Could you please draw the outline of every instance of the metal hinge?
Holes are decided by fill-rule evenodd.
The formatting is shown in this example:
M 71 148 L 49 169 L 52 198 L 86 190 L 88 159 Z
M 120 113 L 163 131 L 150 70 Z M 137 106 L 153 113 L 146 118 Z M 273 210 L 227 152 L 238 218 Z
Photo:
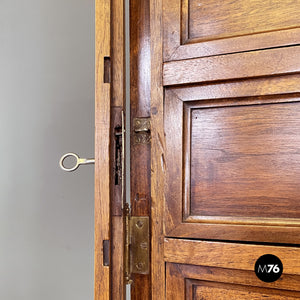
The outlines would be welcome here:
M 126 284 L 132 284 L 132 274 L 149 274 L 149 217 L 145 216 L 141 217 L 131 216 L 129 206 L 127 202 L 124 206 L 125 230 L 125 248 L 124 246 L 125 264 L 124 268 L 125 270 L 125 280 Z
M 134 144 L 149 144 L 151 141 L 151 125 L 150 118 L 134 118 L 133 120 L 134 140 Z

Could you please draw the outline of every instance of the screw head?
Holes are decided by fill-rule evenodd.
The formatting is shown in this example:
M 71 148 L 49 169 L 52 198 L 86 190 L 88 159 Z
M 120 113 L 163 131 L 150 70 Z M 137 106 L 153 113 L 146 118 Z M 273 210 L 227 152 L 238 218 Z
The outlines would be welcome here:
M 145 264 L 141 262 L 139 262 L 135 265 L 137 270 L 142 270 L 142 268 L 143 268 Z
M 145 249 L 145 251 L 148 247 L 148 243 L 147 242 L 144 242 L 140 243 L 140 248 Z
M 138 220 L 136 224 L 136 227 L 141 228 L 143 227 L 144 223 L 143 221 L 139 220 Z

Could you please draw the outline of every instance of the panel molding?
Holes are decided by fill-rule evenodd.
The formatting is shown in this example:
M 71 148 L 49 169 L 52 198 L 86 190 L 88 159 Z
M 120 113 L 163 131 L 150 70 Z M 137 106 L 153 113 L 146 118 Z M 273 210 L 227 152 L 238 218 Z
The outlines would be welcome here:
M 252 270 L 245 270 L 210 266 L 196 265 L 166 262 L 166 269 L 167 299 L 177 300 L 186 299 L 192 299 L 192 289 L 193 285 L 197 284 L 197 281 L 202 281 L 203 283 L 219 285 L 228 284 L 239 287 L 244 290 L 248 288 L 252 288 L 256 287 L 256 290 L 262 292 L 266 291 L 271 292 L 271 290 L 273 295 L 288 296 L 299 298 L 299 292 L 298 290 L 300 277 L 299 275 L 282 275 L 281 279 L 272 283 L 264 283 L 257 278 Z M 240 261 L 243 254 L 247 257 L 247 253 L 243 253 L 241 248 L 241 253 L 239 256 Z M 222 259 L 226 261 L 226 257 Z
M 196 0 L 181 0 L 181 5 L 182 23 L 187 24 L 186 33 L 187 38 L 185 43 L 194 43 L 204 41 L 233 38 L 243 36 L 256 35 L 256 34 L 287 30 L 296 28 L 300 25 L 297 10 L 299 10 L 299 3 L 293 1 L 288 4 L 280 0 L 276 3 L 272 3 L 251 0 L 246 3 L 242 0 L 225 0 L 218 2 L 211 0 L 207 0 L 202 3 Z M 184 35 L 183 27 L 181 35 Z
M 275 76 L 287 74 L 295 74 L 300 72 L 300 46 L 294 46 L 296 47 L 291 47 L 268 50 L 255 51 L 243 53 L 238 53 L 234 54 L 200 58 L 188 60 L 183 60 L 163 63 L 163 85 L 167 86 L 199 83 L 250 78 L 270 76 Z
M 240 217 L 191 216 L 190 211 L 189 191 L 190 175 L 189 170 L 190 164 L 189 133 L 190 123 L 189 112 L 195 107 L 200 108 L 237 106 L 300 102 L 300 94 L 298 93 L 299 75 L 288 75 L 275 77 L 248 80 L 213 83 L 205 85 L 197 85 L 186 87 L 165 88 L 165 108 L 166 158 L 166 178 L 167 182 L 165 196 L 166 200 L 165 211 L 165 232 L 167 236 L 225 240 L 259 241 L 273 243 L 290 243 L 295 244 L 300 243 L 300 219 L 290 218 L 272 218 Z M 222 91 L 227 91 L 228 98 L 224 99 Z M 231 85 L 236 85 L 234 91 L 230 92 Z M 271 89 L 264 89 L 265 85 L 270 85 Z M 283 79 L 284 85 L 279 84 Z M 249 93 L 256 96 L 250 97 Z M 275 89 L 281 85 L 281 89 Z M 271 87 L 275 88 L 273 93 Z M 194 100 L 198 98 L 202 100 Z
M 300 28 L 296 26 L 273 31 L 261 32 L 239 36 L 218 38 L 207 41 L 195 38 L 189 38 L 189 0 L 164 0 L 163 5 L 164 35 L 164 61 L 170 61 L 217 55 L 249 51 L 253 50 L 273 48 L 283 46 L 295 45 L 300 42 Z
M 252 225 L 291 226 L 300 226 L 300 219 L 296 218 L 288 218 L 280 217 L 282 218 L 264 217 L 241 217 L 219 216 L 204 216 L 192 215 L 191 210 L 191 193 L 190 188 L 191 184 L 191 170 L 192 166 L 191 159 L 191 150 L 190 145 L 192 144 L 191 137 L 192 116 L 191 116 L 193 109 L 218 108 L 240 107 L 253 105 L 260 107 L 273 104 L 273 105 L 290 102 L 300 102 L 300 94 L 293 98 L 270 98 L 261 96 L 258 101 L 254 96 L 249 100 L 242 99 L 233 103 L 231 100 L 217 101 L 212 102 L 210 101 L 203 102 L 205 101 L 184 102 L 183 107 L 183 153 L 183 210 L 183 222 L 188 223 L 218 223 L 223 224 Z M 294 208 L 297 212 L 297 207 Z
M 250 271 L 254 273 L 254 266 L 257 259 L 261 256 L 268 253 L 279 257 L 283 264 L 283 275 L 297 275 L 300 281 L 300 263 L 299 259 L 300 251 L 300 247 L 271 246 L 252 244 L 229 243 L 223 242 L 216 242 L 193 240 L 183 239 L 165 238 L 164 243 L 164 253 L 165 261 L 180 264 L 188 264 L 206 267 L 210 267 L 226 269 Z M 297 285 L 291 285 L 295 290 L 299 289 L 299 281 Z M 257 282 L 261 282 L 257 278 Z
M 300 78 L 300 73 L 296 74 L 291 74 L 279 76 L 272 76 L 260 78 L 253 78 L 250 80 L 246 79 L 242 79 L 219 81 L 216 83 L 204 83 L 195 85 L 172 87 L 172 92 L 182 101 L 192 101 L 196 100 L 201 101 L 217 99 L 223 99 L 234 98 L 238 100 L 257 96 L 285 98 L 283 101 L 289 101 L 286 96 L 291 97 L 291 94 L 296 94 L 299 92 Z

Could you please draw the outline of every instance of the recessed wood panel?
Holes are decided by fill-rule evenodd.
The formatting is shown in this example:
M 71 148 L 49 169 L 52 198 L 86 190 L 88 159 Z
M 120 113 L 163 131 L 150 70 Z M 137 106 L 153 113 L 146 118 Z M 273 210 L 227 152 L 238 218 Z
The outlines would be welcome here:
M 167 88 L 165 92 L 166 178 L 166 190 L 165 194 L 166 204 L 166 235 L 171 237 L 200 238 L 207 239 L 252 241 L 300 244 L 300 189 L 299 185 L 300 175 L 300 96 L 297 88 L 299 80 L 297 75 L 282 76 L 249 80 L 227 81 L 181 87 Z M 280 82 L 286 82 L 282 87 Z
M 268 299 L 272 300 L 299 299 L 300 295 L 298 288 L 300 279 L 298 275 L 282 275 L 280 279 L 272 283 L 266 283 L 258 279 L 253 270 L 246 271 L 235 268 L 218 268 L 210 266 L 202 266 L 200 261 L 196 265 L 188 264 L 181 264 L 169 262 L 166 263 L 166 275 L 167 299 L 173 300 L 192 299 L 201 299 L 210 300 L 221 299 L 228 300 L 237 299 L 241 300 L 245 299 Z M 222 259 L 225 261 L 233 260 L 229 253 L 225 253 Z M 241 260 L 249 254 L 241 252 L 238 258 Z M 205 253 L 208 258 L 212 255 Z
M 228 300 L 236 299 L 243 300 L 259 300 L 263 299 L 270 300 L 282 300 L 299 299 L 297 295 L 293 295 L 290 293 L 287 294 L 286 292 L 260 288 L 238 285 L 227 284 L 206 282 L 204 281 L 188 280 L 187 291 L 188 296 L 190 296 L 185 299 L 190 299 L 213 300 L 217 299 Z
M 207 0 L 203 1 L 189 0 L 163 0 L 163 23 L 164 61 L 180 60 L 199 57 L 225 54 L 299 44 L 300 40 L 300 23 L 299 18 L 300 2 L 296 0 L 280 0 L 268 1 L 250 0 L 246 1 L 242 0 L 227 0 L 221 1 Z
M 299 200 L 300 192 L 299 182 L 300 178 L 300 102 L 292 103 L 243 106 L 204 108 L 188 108 L 191 138 L 189 139 L 191 156 L 190 161 L 190 183 L 190 214 L 196 216 L 232 216 L 255 217 L 290 218 L 300 218 L 300 204 Z
M 204 40 L 208 40 L 232 37 L 286 29 L 292 28 L 300 25 L 299 16 L 300 2 L 296 0 L 275 0 L 271 1 L 251 0 L 221 0 L 223 1 L 209 0 L 202 1 L 196 0 L 188 0 L 188 9 L 189 13 L 186 17 L 188 18 L 188 40 L 198 39 L 196 41 Z

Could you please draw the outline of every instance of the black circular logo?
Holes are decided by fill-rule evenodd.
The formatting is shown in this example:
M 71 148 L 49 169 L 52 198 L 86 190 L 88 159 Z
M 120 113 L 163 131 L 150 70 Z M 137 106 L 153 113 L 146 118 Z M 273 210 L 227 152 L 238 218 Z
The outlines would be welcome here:
M 277 256 L 270 254 L 266 254 L 260 257 L 259 257 L 255 264 L 255 273 L 257 277 L 261 280 L 265 282 L 273 282 L 279 279 L 283 271 L 283 266 L 281 261 Z

